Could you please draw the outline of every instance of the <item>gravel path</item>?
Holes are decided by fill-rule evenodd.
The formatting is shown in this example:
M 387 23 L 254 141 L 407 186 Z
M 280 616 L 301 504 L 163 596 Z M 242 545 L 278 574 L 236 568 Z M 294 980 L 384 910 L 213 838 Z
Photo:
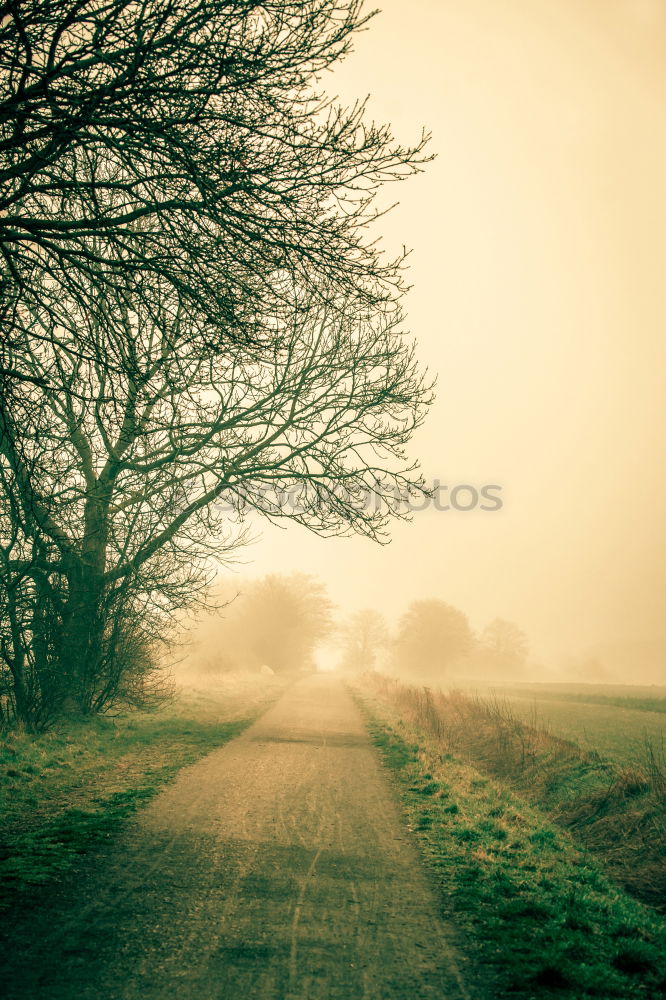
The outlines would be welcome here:
M 389 786 L 354 703 L 338 679 L 326 675 L 309 677 L 292 686 L 275 706 L 241 736 L 180 773 L 176 781 L 154 799 L 115 845 L 28 925 L 20 927 L 2 980 L 8 1000 L 172 1000 L 442 1000 L 467 998 L 449 928 L 442 921 Z

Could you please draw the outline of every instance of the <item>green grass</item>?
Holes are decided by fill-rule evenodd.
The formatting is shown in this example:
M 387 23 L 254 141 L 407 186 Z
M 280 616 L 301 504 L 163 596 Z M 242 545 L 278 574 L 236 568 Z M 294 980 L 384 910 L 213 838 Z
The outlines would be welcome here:
M 158 711 L 67 722 L 40 736 L 11 731 L 0 737 L 0 907 L 6 908 L 71 869 L 79 857 L 112 840 L 124 822 L 180 770 L 234 737 L 250 724 L 286 686 L 281 680 L 230 677 L 210 691 L 187 689 Z
M 655 707 L 660 702 L 644 700 L 634 705 L 634 699 L 596 698 L 563 697 L 551 692 L 521 692 L 498 689 L 497 693 L 521 719 L 529 723 L 535 720 L 556 735 L 574 741 L 585 748 L 610 757 L 622 764 L 631 765 L 644 759 L 646 744 L 650 743 L 658 748 L 663 747 L 666 740 L 666 716 L 663 709 Z
M 502 696 L 525 698 L 541 701 L 553 700 L 589 704 L 598 704 L 640 711 L 666 713 L 666 687 L 654 685 L 636 685 L 541 683 L 511 684 L 489 685 Z
M 519 1000 L 587 1000 L 591 998 L 657 998 L 666 995 L 666 922 L 613 886 L 595 862 L 541 812 L 523 801 L 500 782 L 488 778 L 448 753 L 443 755 L 436 741 L 398 717 L 387 704 L 371 701 L 371 735 L 395 776 L 407 818 L 440 890 L 443 910 L 468 934 L 470 956 L 479 971 L 479 982 L 491 983 L 491 996 Z
M 658 908 L 666 908 L 666 759 L 658 747 L 631 766 L 580 746 L 534 724 L 533 718 L 523 722 L 509 702 L 496 698 L 484 699 L 455 692 L 445 693 L 408 685 L 377 674 L 366 676 L 365 685 L 378 698 L 394 707 L 401 717 L 435 740 L 442 751 L 452 753 L 478 770 L 504 783 L 564 828 L 593 853 L 616 882 L 642 900 Z

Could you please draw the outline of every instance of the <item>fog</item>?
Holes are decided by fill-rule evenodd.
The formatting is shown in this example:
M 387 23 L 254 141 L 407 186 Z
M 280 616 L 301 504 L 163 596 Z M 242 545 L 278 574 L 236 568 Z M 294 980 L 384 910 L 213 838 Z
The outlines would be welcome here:
M 596 657 L 613 680 L 656 682 L 665 680 L 663 403 L 666 377 L 662 262 L 666 259 L 666 59 L 666 7 L 658 0 L 546 0 L 452 3 L 388 0 L 368 31 L 358 37 L 353 55 L 323 82 L 346 101 L 370 93 L 370 115 L 391 122 L 398 139 L 414 140 L 422 125 L 433 133 L 432 148 L 438 158 L 419 177 L 386 193 L 401 204 L 379 224 L 388 250 L 412 247 L 407 317 L 423 362 L 438 376 L 438 399 L 411 448 L 427 479 L 447 485 L 501 486 L 501 510 L 439 510 L 432 506 L 393 526 L 391 543 L 383 547 L 363 539 L 321 539 L 297 526 L 254 525 L 259 537 L 246 553 L 254 575 L 296 571 L 319 576 L 344 613 L 373 606 L 393 623 L 416 598 L 439 598 L 464 611 L 476 631 L 498 617 L 515 622 L 528 635 L 535 674 L 576 674 L 580 663 Z

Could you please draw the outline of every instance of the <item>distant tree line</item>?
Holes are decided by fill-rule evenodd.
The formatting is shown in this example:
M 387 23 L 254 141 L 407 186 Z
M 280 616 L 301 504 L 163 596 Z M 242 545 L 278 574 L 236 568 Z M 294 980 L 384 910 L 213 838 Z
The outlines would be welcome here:
M 239 670 L 267 670 L 275 674 L 317 669 L 323 643 L 337 650 L 336 666 L 344 672 L 357 673 L 374 670 L 393 672 L 428 683 L 445 683 L 453 679 L 518 679 L 524 674 L 529 646 L 526 636 L 515 623 L 497 617 L 477 635 L 473 633 L 465 613 L 438 598 L 413 601 L 392 630 L 383 614 L 367 607 L 342 618 L 320 579 L 304 574 L 290 573 L 240 581 L 235 592 L 227 586 L 216 590 L 221 608 L 193 627 L 188 656 L 190 667 L 213 674 Z
M 397 623 L 395 631 L 391 632 L 383 616 L 369 609 L 353 614 L 340 629 L 341 667 L 354 671 L 384 669 L 431 683 L 443 683 L 452 678 L 518 678 L 524 674 L 529 646 L 527 637 L 516 624 L 497 617 L 476 636 L 472 630 L 466 614 L 440 599 L 431 598 L 413 601 Z

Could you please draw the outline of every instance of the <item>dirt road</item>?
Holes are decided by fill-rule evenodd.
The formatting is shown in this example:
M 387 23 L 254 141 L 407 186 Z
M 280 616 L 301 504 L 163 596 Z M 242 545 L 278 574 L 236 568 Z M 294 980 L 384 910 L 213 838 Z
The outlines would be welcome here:
M 317 676 L 302 680 L 243 735 L 186 770 L 146 808 L 116 846 L 61 897 L 55 908 L 21 929 L 2 983 L 9 998 L 52 1000 L 171 1000 L 442 1000 L 467 998 L 448 929 L 438 916 L 436 904 L 355 705 L 341 683 L 333 677 Z M 27 934 L 37 935 L 28 955 L 24 950 Z

